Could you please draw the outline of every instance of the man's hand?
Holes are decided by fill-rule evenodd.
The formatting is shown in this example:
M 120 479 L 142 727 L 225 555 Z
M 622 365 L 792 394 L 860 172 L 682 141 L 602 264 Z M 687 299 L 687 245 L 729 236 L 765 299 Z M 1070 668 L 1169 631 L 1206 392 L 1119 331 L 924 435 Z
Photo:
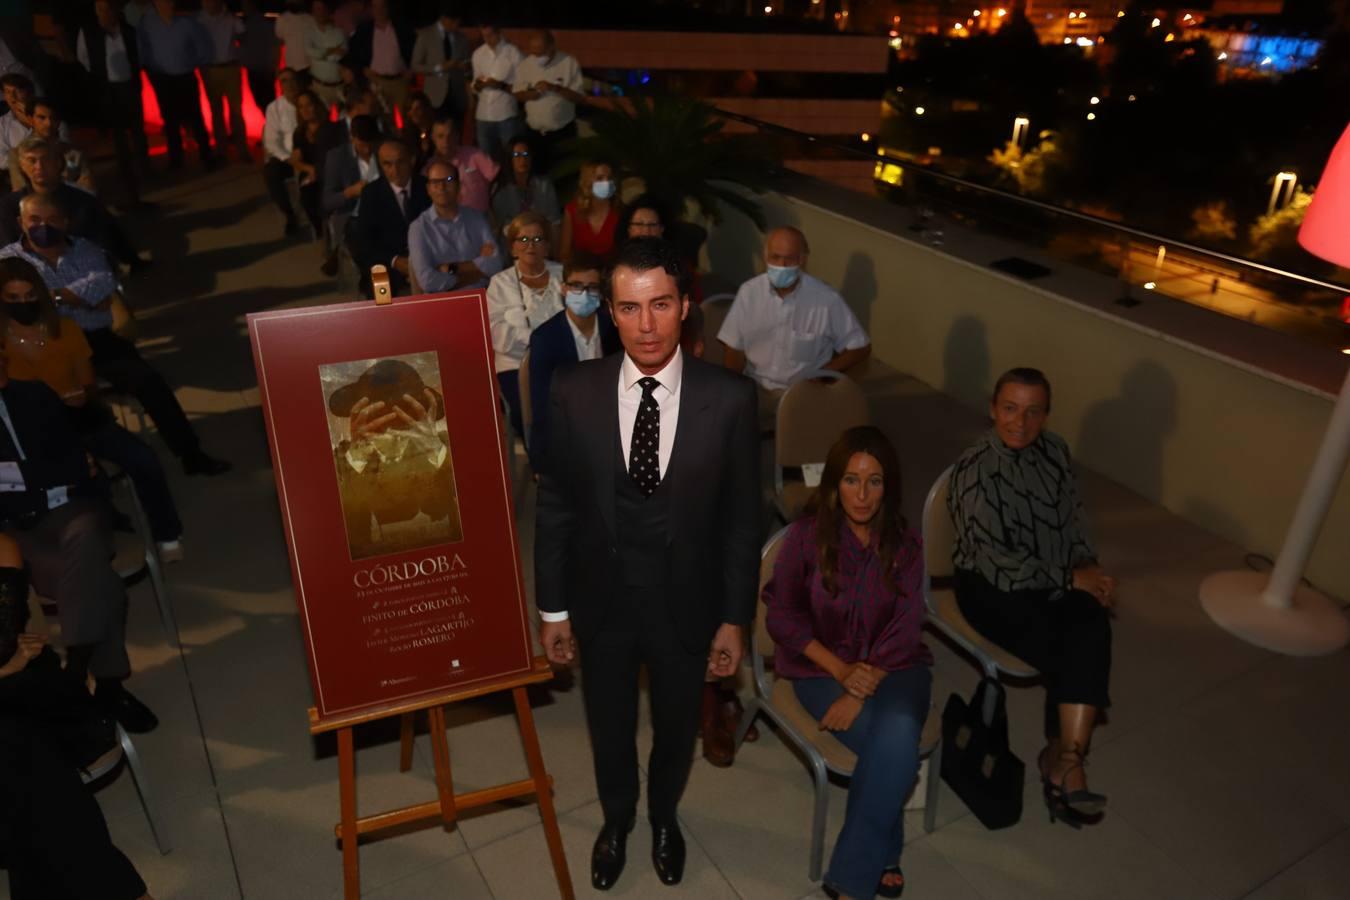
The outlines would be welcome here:
M 556 665 L 565 666 L 572 664 L 576 654 L 576 644 L 572 632 L 570 619 L 556 622 L 542 621 L 540 629 L 540 641 L 550 662 Z
M 885 674 L 882 670 L 861 661 L 845 665 L 836 679 L 846 690 L 849 694 L 861 700 L 873 695 Z
M 744 630 L 742 626 L 726 623 L 720 626 L 713 639 L 709 656 L 708 674 L 718 677 L 728 677 L 736 674 L 744 652 Z
M 409 272 L 409 259 L 405 256 L 398 256 L 393 259 L 394 268 L 402 274 L 407 275 Z
M 84 300 L 78 295 L 66 288 L 59 288 L 53 292 L 53 296 L 57 305 L 76 307 L 84 306 Z
M 821 719 L 819 725 L 820 730 L 839 731 L 845 731 L 850 728 L 863 708 L 863 700 L 846 693 L 838 698 L 829 708 Z
M 1111 609 L 1114 605 L 1114 592 L 1116 585 L 1115 579 L 1107 574 L 1100 565 L 1092 564 L 1074 570 L 1072 583 L 1074 588 L 1092 594 L 1104 608 Z
M 471 261 L 459 262 L 456 271 L 457 284 L 461 284 L 470 283 L 482 280 L 488 277 Z
M 497 250 L 496 244 L 491 241 L 486 241 L 480 248 L 479 257 L 488 257 L 496 254 Z
M 343 196 L 347 199 L 358 199 L 363 191 L 366 183 L 363 181 L 359 181 L 343 189 Z
M 18 644 L 15 652 L 12 657 L 0 666 L 0 678 L 12 675 L 24 670 L 30 662 L 40 654 L 47 643 L 47 636 L 27 632 L 18 634 Z

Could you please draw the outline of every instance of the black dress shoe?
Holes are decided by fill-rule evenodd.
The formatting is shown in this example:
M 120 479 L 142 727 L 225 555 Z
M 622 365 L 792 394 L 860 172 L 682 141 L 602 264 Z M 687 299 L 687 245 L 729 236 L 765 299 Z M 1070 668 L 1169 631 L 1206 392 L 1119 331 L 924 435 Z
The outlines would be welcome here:
M 141 734 L 150 732 L 158 727 L 159 721 L 156 715 L 143 703 L 124 688 L 119 686 L 115 689 L 106 689 L 101 686 L 95 697 L 97 703 L 102 706 L 105 712 L 117 720 L 128 733 Z
M 216 476 L 229 471 L 233 467 L 229 462 L 213 458 L 200 450 L 183 458 L 182 462 L 184 470 L 187 475 L 195 475 Z
M 616 824 L 606 823 L 599 834 L 593 847 L 591 872 L 593 888 L 604 891 L 613 887 L 623 871 L 626 861 L 626 844 L 628 833 L 634 828 L 631 821 L 625 826 Z
M 653 825 L 652 844 L 652 859 L 655 870 L 664 885 L 677 885 L 682 879 L 686 858 L 686 844 L 677 825 Z

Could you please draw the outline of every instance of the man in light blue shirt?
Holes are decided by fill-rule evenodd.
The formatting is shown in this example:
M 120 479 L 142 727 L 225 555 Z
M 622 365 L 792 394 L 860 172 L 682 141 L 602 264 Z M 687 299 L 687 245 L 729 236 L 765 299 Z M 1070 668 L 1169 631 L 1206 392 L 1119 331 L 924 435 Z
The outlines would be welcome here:
M 142 16 L 138 30 L 138 44 L 141 62 L 151 81 L 162 113 L 171 169 L 181 168 L 183 155 L 181 129 L 190 128 L 197 143 L 202 163 L 210 170 L 216 165 L 200 108 L 195 70 L 197 66 L 207 64 L 213 55 L 209 36 L 194 18 L 175 17 L 175 0 L 155 0 L 154 11 Z
M 429 293 L 486 286 L 491 277 L 503 268 L 500 250 L 486 217 L 479 211 L 459 205 L 459 175 L 456 166 L 437 160 L 426 171 L 428 193 L 433 204 L 411 223 L 408 239 L 410 267 L 421 291 Z

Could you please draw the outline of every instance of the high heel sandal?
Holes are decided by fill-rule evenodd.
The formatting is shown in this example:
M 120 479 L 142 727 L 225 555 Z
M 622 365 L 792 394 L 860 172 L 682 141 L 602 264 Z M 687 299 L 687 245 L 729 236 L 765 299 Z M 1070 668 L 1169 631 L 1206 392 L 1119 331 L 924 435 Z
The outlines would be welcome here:
M 1044 797 L 1052 824 L 1058 820 L 1077 830 L 1083 826 L 1096 824 L 1101 821 L 1107 802 L 1106 795 L 1090 791 L 1085 788 L 1066 792 L 1061 784 L 1072 770 L 1085 768 L 1084 754 L 1073 748 L 1061 751 L 1060 756 L 1076 760 L 1061 775 L 1061 783 L 1056 785 L 1045 772 L 1044 759 L 1046 751 L 1042 751 L 1040 759 Z

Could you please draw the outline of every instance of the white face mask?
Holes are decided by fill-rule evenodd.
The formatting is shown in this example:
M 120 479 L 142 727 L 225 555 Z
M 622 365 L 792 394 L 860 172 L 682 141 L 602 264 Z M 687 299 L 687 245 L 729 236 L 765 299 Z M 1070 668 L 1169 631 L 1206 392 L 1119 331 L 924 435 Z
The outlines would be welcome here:
M 615 183 L 611 180 L 597 180 L 592 183 L 591 192 L 594 197 L 602 200 L 611 198 L 615 192 Z

